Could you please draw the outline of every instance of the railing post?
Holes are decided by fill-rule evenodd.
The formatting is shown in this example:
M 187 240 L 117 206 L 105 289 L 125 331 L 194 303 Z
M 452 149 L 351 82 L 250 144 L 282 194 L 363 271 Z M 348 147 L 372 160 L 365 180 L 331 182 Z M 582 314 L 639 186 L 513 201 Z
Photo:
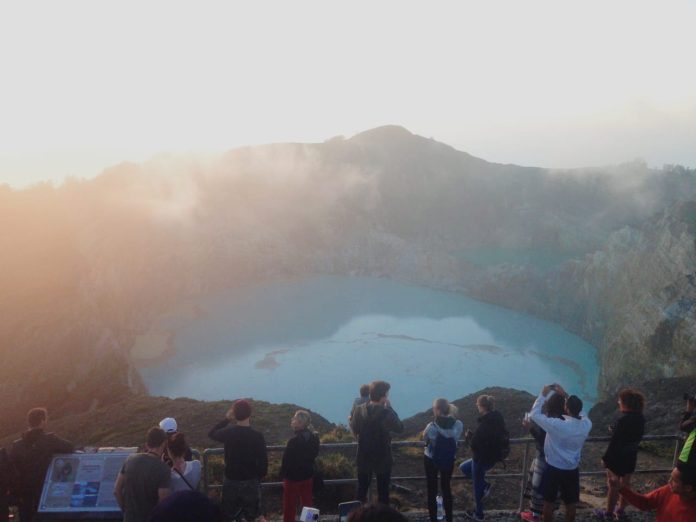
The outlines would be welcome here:
M 208 462 L 208 458 L 209 454 L 208 449 L 205 449 L 203 453 L 203 464 L 202 462 L 203 468 L 203 485 L 206 496 L 210 495 L 209 494 L 209 484 L 208 467 L 209 469 Z
M 522 470 L 522 477 L 520 487 L 520 492 L 518 509 L 520 512 L 523 511 L 524 503 L 524 493 L 526 485 L 527 479 L 528 470 L 529 448 L 530 442 L 526 440 L 525 444 L 523 461 Z

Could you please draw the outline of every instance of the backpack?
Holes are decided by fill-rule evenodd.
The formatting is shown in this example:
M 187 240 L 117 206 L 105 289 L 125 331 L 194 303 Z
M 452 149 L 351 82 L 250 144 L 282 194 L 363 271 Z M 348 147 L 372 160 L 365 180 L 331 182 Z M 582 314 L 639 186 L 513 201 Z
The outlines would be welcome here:
M 382 459 L 385 452 L 385 448 L 389 449 L 389 435 L 383 426 L 383 420 L 386 416 L 386 410 L 382 410 L 377 414 L 371 417 L 367 417 L 367 409 L 365 406 L 366 418 L 366 422 L 362 427 L 359 434 L 359 452 L 367 459 L 373 461 L 378 461 Z
M 506 460 L 510 453 L 510 438 L 509 433 L 507 429 L 504 424 L 500 428 L 494 449 L 493 453 L 495 458 L 495 462 L 500 462 Z
M 445 437 L 439 430 L 434 441 L 434 446 L 431 452 L 433 462 L 438 469 L 442 471 L 451 471 L 453 467 L 457 448 L 457 441 L 452 437 Z

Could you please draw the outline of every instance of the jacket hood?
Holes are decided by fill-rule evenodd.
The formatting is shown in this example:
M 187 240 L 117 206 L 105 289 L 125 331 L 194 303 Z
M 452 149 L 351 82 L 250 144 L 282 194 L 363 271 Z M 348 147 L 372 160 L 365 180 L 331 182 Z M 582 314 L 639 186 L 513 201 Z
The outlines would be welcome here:
M 479 423 L 504 423 L 501 413 L 497 410 L 493 410 L 479 417 L 478 420 Z
M 451 429 L 454 425 L 456 421 L 455 417 L 449 416 L 437 416 L 434 422 L 438 427 L 446 430 Z

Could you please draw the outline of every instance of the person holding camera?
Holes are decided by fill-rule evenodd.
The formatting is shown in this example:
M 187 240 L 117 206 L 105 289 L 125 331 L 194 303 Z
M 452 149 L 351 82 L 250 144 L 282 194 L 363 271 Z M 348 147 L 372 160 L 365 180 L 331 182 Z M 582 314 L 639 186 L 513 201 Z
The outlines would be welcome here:
M 690 394 L 684 394 L 684 399 L 686 402 L 686 408 L 682 416 L 682 421 L 680 425 L 681 431 L 688 433 L 686 440 L 677 461 L 696 469 L 696 395 Z
M 391 449 L 391 433 L 399 433 L 403 431 L 403 425 L 397 414 L 391 406 L 388 396 L 390 384 L 384 381 L 375 381 L 370 384 L 370 402 L 362 404 L 356 408 L 350 422 L 351 431 L 358 437 L 358 446 L 356 458 L 358 479 L 357 499 L 362 502 L 366 502 L 372 474 L 376 475 L 378 502 L 389 505 L 389 488 L 393 459 Z
M 575 521 L 576 505 L 579 500 L 580 487 L 579 480 L 579 465 L 582 449 L 592 427 L 592 423 L 582 410 L 582 400 L 574 395 L 568 396 L 563 388 L 558 383 L 543 387 L 530 412 L 530 419 L 546 431 L 544 450 L 547 465 L 542 478 L 544 498 L 543 521 L 549 522 L 553 520 L 554 504 L 559 492 L 565 506 L 565 521 L 570 522 Z M 542 413 L 542 408 L 552 394 L 558 394 L 565 397 L 565 414 L 562 419 L 548 417 Z
M 546 432 L 530 419 L 530 414 L 526 413 L 522 424 L 530 433 L 534 439 L 537 453 L 530 468 L 528 481 L 525 490 L 526 495 L 530 500 L 530 509 L 520 513 L 521 518 L 530 522 L 537 522 L 541 519 L 543 512 L 544 500 L 544 496 L 542 488 L 542 479 L 546 464 L 544 449 L 544 445 L 546 436 Z M 563 419 L 565 404 L 565 398 L 557 394 L 552 394 L 546 402 L 542 411 L 548 417 Z
M 608 489 L 606 509 L 597 508 L 594 514 L 601 520 L 614 520 L 623 516 L 625 508 L 629 502 L 623 497 L 619 500 L 619 490 L 616 486 L 616 481 L 612 480 L 614 476 L 619 478 L 620 487 L 630 488 L 630 480 L 636 466 L 638 448 L 643 436 L 645 428 L 645 420 L 643 413 L 645 400 L 642 393 L 634 389 L 627 388 L 620 391 L 618 398 L 618 404 L 621 415 L 615 424 L 610 426 L 611 439 L 608 447 L 602 459 L 602 464 L 606 468 Z M 619 501 L 618 510 L 614 510 Z

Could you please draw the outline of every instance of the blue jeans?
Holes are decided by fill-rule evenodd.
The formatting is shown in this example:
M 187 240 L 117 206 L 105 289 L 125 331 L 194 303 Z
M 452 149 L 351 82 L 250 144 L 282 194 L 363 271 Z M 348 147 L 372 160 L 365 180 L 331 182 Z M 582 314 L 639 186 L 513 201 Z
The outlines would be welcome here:
M 483 514 L 483 508 L 482 499 L 485 488 L 491 485 L 485 481 L 485 473 L 494 466 L 493 464 L 487 465 L 470 459 L 463 462 L 459 467 L 460 470 L 464 476 L 470 479 L 473 477 L 474 496 L 475 500 L 476 514 L 482 516 Z

